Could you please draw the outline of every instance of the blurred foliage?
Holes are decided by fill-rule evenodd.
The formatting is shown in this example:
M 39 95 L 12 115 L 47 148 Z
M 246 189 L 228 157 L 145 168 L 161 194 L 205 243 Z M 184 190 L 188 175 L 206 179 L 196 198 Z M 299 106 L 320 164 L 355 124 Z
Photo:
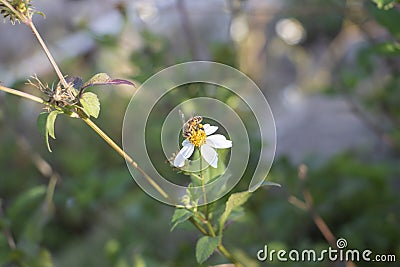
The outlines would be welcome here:
M 0 237 L 0 266 L 135 266 L 195 266 L 195 246 L 199 236 L 187 222 L 170 233 L 173 209 L 150 198 L 133 182 L 123 160 L 82 123 L 60 115 L 55 125 L 57 140 L 51 140 L 53 154 L 48 153 L 30 114 L 39 114 L 40 110 L 12 96 L 5 96 L 0 109 L 0 226 L 3 233 Z M 354 100 L 362 113 L 371 121 L 370 127 L 381 136 L 390 138 L 388 148 L 366 153 L 362 149 L 343 152 L 322 164 L 317 157 L 303 161 L 309 166 L 306 185 L 314 200 L 315 209 L 325 221 L 336 236 L 345 238 L 351 248 L 369 249 L 378 254 L 394 254 L 400 259 L 400 200 L 398 193 L 400 186 L 399 148 L 400 144 L 400 108 L 399 53 L 400 13 L 396 1 L 390 0 L 359 1 L 369 20 L 386 33 L 383 38 L 368 37 L 351 56 L 339 59 L 336 63 L 331 93 Z M 296 165 L 283 157 L 275 161 L 268 179 L 283 185 L 282 188 L 261 189 L 251 196 L 243 210 L 236 211 L 238 222 L 227 227 L 224 237 L 226 246 L 250 266 L 260 266 L 255 254 L 267 244 L 272 249 L 326 249 L 328 244 L 306 211 L 288 202 L 288 197 L 292 195 L 302 200 L 302 186 Z M 301 45 L 312 50 L 321 36 L 331 39 L 341 31 L 346 11 L 345 1 L 304 0 L 300 1 L 287 1 L 289 15 L 296 17 L 303 23 L 309 38 Z M 129 60 L 134 70 L 130 78 L 142 82 L 162 68 L 190 58 L 175 57 L 169 51 L 174 44 L 164 37 L 143 29 L 141 36 L 143 45 L 131 53 Z M 111 136 L 120 142 L 122 118 L 131 93 L 118 89 L 98 89 L 102 110 L 97 122 Z M 209 44 L 210 59 L 238 67 L 236 45 L 231 42 Z M 61 177 L 57 182 L 53 198 L 48 199 L 50 183 L 35 160 L 35 153 L 41 155 Z M 247 120 L 252 149 L 258 150 L 259 136 L 251 113 L 245 110 L 240 115 Z M 82 67 L 81 76 L 89 76 L 103 67 L 96 65 L 91 73 L 87 68 L 88 62 L 66 62 L 63 71 L 76 74 L 78 66 Z M 95 57 L 103 50 L 115 45 L 118 50 L 119 35 L 99 39 Z M 246 190 L 252 170 L 258 160 L 257 155 L 252 155 L 248 170 L 235 191 Z M 203 94 L 194 87 L 185 94 L 172 94 L 170 104 Z M 237 100 L 223 90 L 217 90 L 216 98 L 233 104 Z M 219 264 L 227 261 L 216 253 L 207 264 Z M 334 266 L 333 262 L 309 263 L 301 262 L 302 266 Z M 24 148 L 19 141 L 21 137 L 27 138 L 32 145 L 31 149 Z M 299 266 L 292 262 L 274 262 L 269 266 Z M 169 165 L 165 161 L 157 167 L 168 172 Z M 159 125 L 163 119 L 154 114 L 153 124 Z M 159 141 L 156 134 L 147 138 L 156 145 Z M 16 88 L 24 87 L 22 83 L 15 83 Z M 383 266 L 373 262 L 367 266 Z M 312 13 L 297 12 L 299 8 Z M 395 262 L 384 266 L 397 266 Z

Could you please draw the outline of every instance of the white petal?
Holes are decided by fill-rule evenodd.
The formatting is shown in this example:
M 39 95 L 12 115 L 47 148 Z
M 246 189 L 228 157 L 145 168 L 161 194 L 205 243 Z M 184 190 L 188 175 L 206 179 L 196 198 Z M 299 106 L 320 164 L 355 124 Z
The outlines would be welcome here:
M 201 154 L 202 156 L 208 164 L 215 168 L 217 168 L 218 159 L 218 155 L 214 149 L 208 145 L 206 144 L 205 144 L 201 146 Z
M 183 147 L 188 145 L 191 144 L 189 140 L 187 139 L 185 139 L 182 143 L 182 145 Z
M 212 134 L 216 132 L 218 128 L 217 126 L 210 126 L 210 124 L 204 124 L 203 127 L 205 132 L 207 136 Z
M 176 156 L 173 164 L 176 167 L 183 167 L 184 165 L 185 160 L 191 156 L 194 150 L 194 145 L 189 142 L 186 142 L 186 144 L 185 141 L 181 144 L 183 144 L 183 147 L 182 148 Z
M 226 137 L 220 134 L 214 134 L 216 135 L 208 136 L 206 139 L 206 144 L 210 145 L 211 147 L 218 148 L 228 148 L 232 147 L 232 141 L 226 139 Z

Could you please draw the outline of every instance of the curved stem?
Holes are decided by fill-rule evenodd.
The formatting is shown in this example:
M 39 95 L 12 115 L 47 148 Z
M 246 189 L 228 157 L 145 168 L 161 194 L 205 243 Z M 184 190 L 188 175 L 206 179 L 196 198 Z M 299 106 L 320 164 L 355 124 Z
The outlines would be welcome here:
M 131 165 L 140 172 L 153 187 L 165 198 L 173 202 L 174 202 L 164 190 L 147 174 L 144 170 L 140 168 L 138 164 L 121 148 L 105 133 L 92 121 L 88 118 L 82 118 L 83 121 L 90 127 L 105 141 L 119 154 Z

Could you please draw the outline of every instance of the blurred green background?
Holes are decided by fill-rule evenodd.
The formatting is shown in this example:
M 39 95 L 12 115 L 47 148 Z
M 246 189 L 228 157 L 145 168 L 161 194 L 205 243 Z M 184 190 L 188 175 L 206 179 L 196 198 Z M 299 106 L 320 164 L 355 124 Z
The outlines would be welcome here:
M 313 212 L 322 218 L 336 238 L 345 238 L 352 249 L 371 249 L 374 254 L 394 254 L 400 259 L 400 158 L 400 58 L 400 6 L 396 1 L 326 0 L 225 0 L 100 1 L 38 1 L 33 6 L 47 14 L 46 20 L 37 15 L 34 20 L 65 74 L 81 76 L 86 79 L 98 72 L 107 72 L 112 77 L 129 79 L 139 84 L 161 69 L 174 64 L 191 60 L 212 60 L 233 66 L 251 77 L 263 91 L 275 115 L 278 139 L 276 157 L 268 179 L 281 184 L 282 188 L 264 188 L 257 191 L 245 206 L 245 214 L 238 223 L 230 225 L 225 234 L 225 245 L 247 261 L 247 266 L 263 266 L 267 264 L 256 261 L 256 253 L 266 245 L 271 249 L 326 249 L 329 244 L 304 205 L 304 192 L 309 193 L 313 201 Z M 56 121 L 56 140 L 51 140 L 53 153 L 49 153 L 36 127 L 36 117 L 42 111 L 40 106 L 0 92 L 0 261 L 1 266 L 197 266 L 195 259 L 195 244 L 199 235 L 189 224 L 170 232 L 170 220 L 173 208 L 157 202 L 142 191 L 131 178 L 124 161 L 81 121 L 61 116 Z M 5 85 L 36 94 L 40 93 L 25 84 L 27 78 L 35 73 L 50 84 L 57 79 L 44 55 L 26 26 L 0 24 L 0 79 Z M 135 89 L 123 86 L 94 88 L 101 101 L 102 109 L 96 123 L 120 144 L 123 114 Z M 234 191 L 245 190 L 257 158 L 255 154 L 243 180 Z M 345 264 L 326 261 L 315 263 L 301 262 L 305 266 L 345 266 Z M 399 266 L 395 263 L 354 262 L 356 266 Z M 203 94 L 194 89 L 177 97 L 182 100 Z M 296 262 L 269 262 L 267 266 L 299 266 Z M 299 179 L 298 169 L 304 163 L 307 167 L 306 180 Z M 207 263 L 212 265 L 227 262 L 215 254 Z M 160 161 L 158 167 L 166 170 L 171 167 L 164 161 Z M 252 146 L 257 147 L 259 140 L 255 130 Z M 219 92 L 218 98 L 228 101 L 229 95 Z

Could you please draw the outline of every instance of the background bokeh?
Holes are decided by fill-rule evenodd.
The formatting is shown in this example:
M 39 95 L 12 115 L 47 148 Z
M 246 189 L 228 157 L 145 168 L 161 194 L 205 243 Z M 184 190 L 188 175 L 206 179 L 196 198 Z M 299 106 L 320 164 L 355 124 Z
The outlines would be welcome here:
M 326 234 L 316 224 L 316 217 L 321 218 L 336 238 L 346 238 L 349 248 L 369 249 L 378 254 L 394 254 L 400 259 L 400 199 L 398 195 L 400 188 L 400 88 L 399 71 L 400 6 L 395 2 L 394 7 L 378 8 L 376 4 L 386 1 L 352 0 L 202 0 L 116 1 L 75 0 L 37 1 L 32 4 L 46 14 L 46 19 L 36 15 L 34 21 L 64 73 L 88 78 L 98 72 L 106 72 L 112 77 L 129 79 L 139 84 L 166 66 L 191 60 L 210 60 L 234 66 L 253 79 L 268 99 L 275 117 L 278 137 L 276 158 L 268 179 L 281 184 L 282 188 L 264 188 L 257 191 L 245 206 L 245 213 L 240 222 L 230 225 L 224 237 L 226 246 L 248 262 L 246 266 L 263 266 L 256 259 L 257 251 L 267 245 L 272 249 L 325 249 L 329 245 Z M 35 123 L 42 106 L 0 92 L 0 265 L 6 266 L 195 266 L 195 243 L 199 236 L 189 224 L 170 232 L 170 219 L 174 209 L 158 202 L 140 190 L 131 177 L 123 160 L 81 121 L 61 116 L 56 121 L 56 140 L 50 140 L 53 152 L 49 153 Z M 26 80 L 35 73 L 50 84 L 57 79 L 39 46 L 27 27 L 3 22 L 0 26 L 0 79 L 5 85 L 39 95 L 35 89 L 26 85 Z M 100 117 L 95 122 L 120 144 L 123 116 L 134 88 L 122 85 L 116 87 L 106 86 L 93 89 L 99 96 L 102 106 Z M 203 95 L 204 91 L 195 86 L 173 97 L 176 102 Z M 233 105 L 236 100 L 223 90 L 216 90 L 215 97 Z M 305 266 L 345 266 L 343 262 L 300 263 Z M 235 190 L 246 190 L 251 175 L 249 170 Z M 250 127 L 252 146 L 256 148 L 260 143 L 256 132 Z M 220 255 L 214 255 L 207 263 L 216 264 L 226 262 Z M 273 262 L 269 266 L 299 266 L 292 262 Z M 310 212 L 303 203 L 310 195 L 314 203 Z M 158 168 L 168 171 L 170 167 L 166 160 L 158 162 Z M 163 121 L 154 117 L 153 123 L 160 125 Z M 384 266 L 374 261 L 367 266 Z M 365 262 L 355 262 L 355 266 L 366 266 Z M 256 155 L 248 166 L 257 163 Z M 385 266 L 397 266 L 386 262 Z

